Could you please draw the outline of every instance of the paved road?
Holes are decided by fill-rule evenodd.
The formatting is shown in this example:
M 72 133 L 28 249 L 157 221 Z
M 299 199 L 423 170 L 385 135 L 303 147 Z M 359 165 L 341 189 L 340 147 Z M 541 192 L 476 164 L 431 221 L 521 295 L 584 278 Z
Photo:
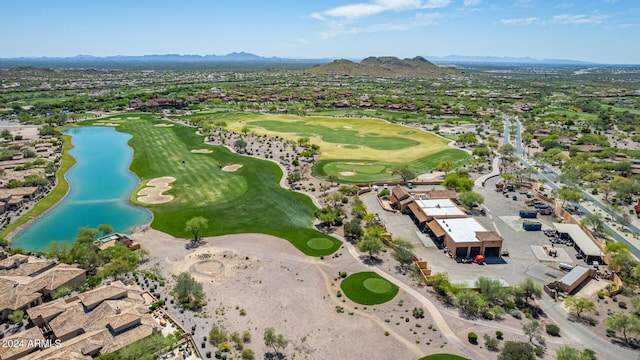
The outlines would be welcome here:
M 560 188 L 555 182 L 560 174 L 555 170 L 548 166 L 544 166 L 544 173 L 539 172 L 535 175 L 540 179 L 544 179 L 552 189 L 557 190 Z M 515 156 L 523 166 L 527 167 L 534 168 L 529 162 L 529 160 L 523 157 L 524 152 L 520 140 L 521 127 L 519 122 L 516 122 L 516 135 Z M 640 250 L 634 243 L 630 242 L 622 236 L 616 232 L 617 231 L 604 223 L 604 229 L 610 231 L 614 239 L 629 245 L 632 253 L 638 258 L 640 258 Z M 585 198 L 599 208 L 612 216 L 617 221 L 619 221 L 619 217 L 615 214 L 611 214 L 607 209 L 606 205 L 603 204 L 586 191 L 580 190 Z M 586 214 L 593 213 L 581 204 L 577 204 L 579 212 Z M 632 232 L 640 233 L 640 228 L 630 224 L 626 227 Z M 508 136 L 509 121 L 505 119 L 505 136 Z M 508 140 L 508 137 L 502 140 Z
M 559 326 L 562 332 L 562 336 L 566 336 L 574 340 L 566 344 L 570 346 L 579 348 L 583 346 L 593 350 L 597 353 L 599 359 L 639 359 L 638 352 L 615 345 L 588 330 L 585 326 L 576 324 L 568 320 L 568 313 L 561 305 L 561 303 L 550 300 L 538 300 L 537 302 L 548 316 L 552 318 L 555 323 Z
M 375 272 L 379 275 L 400 287 L 404 291 L 421 303 L 430 314 L 439 330 L 446 338 L 448 343 L 452 344 L 455 348 L 464 353 L 464 356 L 475 359 L 487 359 L 481 354 L 472 352 L 467 343 L 462 341 L 454 331 L 450 327 L 436 306 L 422 294 L 413 288 L 412 286 L 405 283 L 398 278 L 385 272 L 377 267 L 371 265 L 371 270 Z M 347 241 L 343 241 L 350 255 L 358 261 L 361 261 L 360 255 L 353 245 Z

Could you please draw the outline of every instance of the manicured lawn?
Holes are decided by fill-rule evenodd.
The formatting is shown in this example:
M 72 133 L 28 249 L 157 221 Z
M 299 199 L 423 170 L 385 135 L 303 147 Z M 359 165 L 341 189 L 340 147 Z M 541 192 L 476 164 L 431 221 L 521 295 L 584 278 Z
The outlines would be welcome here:
M 195 216 L 203 216 L 209 220 L 209 227 L 199 235 L 208 236 L 242 233 L 262 233 L 284 238 L 305 254 L 313 256 L 330 255 L 341 246 L 341 242 L 312 229 L 315 206 L 307 196 L 286 190 L 278 186 L 283 173 L 278 166 L 271 162 L 237 155 L 222 147 L 204 145 L 202 136 L 195 135 L 196 129 L 176 124 L 171 127 L 156 127 L 152 125 L 161 123 L 144 114 L 128 114 L 115 121 L 121 125 L 115 129 L 134 135 L 129 144 L 135 151 L 130 169 L 140 177 L 141 184 L 131 197 L 132 202 L 148 207 L 154 213 L 153 228 L 181 238 L 188 238 L 192 235 L 184 231 L 186 221 Z M 152 205 L 138 203 L 136 193 L 150 179 L 170 175 L 177 179 L 167 193 L 174 196 L 174 200 L 168 203 Z M 243 165 L 236 172 L 225 172 L 219 168 L 232 164 Z M 206 149 L 213 151 L 208 154 L 190 153 L 191 149 Z M 110 118 L 101 121 L 111 122 Z
M 454 149 L 446 149 L 406 163 L 399 163 L 380 161 L 337 160 L 321 160 L 312 168 L 312 174 L 317 177 L 324 178 L 332 174 L 337 176 L 340 183 L 358 183 L 379 182 L 402 179 L 398 176 L 391 175 L 391 169 L 396 166 L 401 165 L 407 165 L 417 174 L 423 174 L 435 169 L 440 161 L 449 160 L 458 165 L 462 163 L 471 156 L 465 152 Z M 354 173 L 353 175 L 345 176 L 340 173 Z
M 219 121 L 224 121 L 228 130 L 238 132 L 247 127 L 255 134 L 282 138 L 296 142 L 300 137 L 308 137 L 311 143 L 319 146 L 320 150 L 319 162 L 312 168 L 312 174 L 317 177 L 326 179 L 329 175 L 337 175 L 341 183 L 361 183 L 400 180 L 390 174 L 390 169 L 396 166 L 407 164 L 419 175 L 434 170 L 440 160 L 449 160 L 459 162 L 469 157 L 468 153 L 448 147 L 448 140 L 420 130 L 371 118 L 335 118 L 315 116 L 302 117 L 282 115 L 271 115 L 236 113 L 224 113 L 211 111 L 193 114 L 187 118 L 207 128 Z M 340 173 L 355 173 L 349 177 Z
M 597 119 L 597 115 L 589 113 L 575 112 L 571 110 L 562 108 L 549 108 L 546 112 L 541 118 L 546 121 L 558 121 L 571 118 L 571 117 L 575 116 L 578 120 L 583 121 L 589 121 Z
M 340 286 L 345 295 L 354 302 L 364 305 L 370 305 L 381 304 L 390 301 L 397 295 L 399 288 L 394 284 L 381 277 L 377 274 L 373 272 L 362 272 L 353 274 L 344 279 Z
M 330 128 L 325 126 L 315 125 L 305 121 L 291 122 L 287 122 L 268 120 L 264 121 L 251 121 L 246 124 L 251 127 L 256 126 L 272 132 L 287 133 L 296 133 L 311 137 L 316 135 L 321 137 L 323 141 L 335 144 L 348 144 L 365 146 L 377 150 L 397 150 L 415 146 L 421 144 L 417 141 L 400 137 L 394 137 L 380 136 L 374 133 L 359 133 L 358 131 L 347 128 Z
M 421 358 L 418 360 L 466 360 L 468 359 L 457 355 L 447 354 L 432 354 L 434 355 L 429 355 Z

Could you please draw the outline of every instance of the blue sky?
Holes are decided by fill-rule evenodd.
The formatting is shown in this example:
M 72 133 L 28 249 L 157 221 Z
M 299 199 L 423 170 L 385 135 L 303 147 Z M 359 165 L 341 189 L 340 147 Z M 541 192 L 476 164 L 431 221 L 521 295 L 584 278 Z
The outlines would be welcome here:
M 97 55 L 192 54 L 221 54 L 244 51 L 259 55 L 301 58 L 358 58 L 387 55 L 400 57 L 461 55 L 529 57 L 583 60 L 605 63 L 625 63 L 640 64 L 640 0 L 334 0 L 318 1 L 296 0 L 179 0 L 5 0 L 0 15 L 0 57 Z

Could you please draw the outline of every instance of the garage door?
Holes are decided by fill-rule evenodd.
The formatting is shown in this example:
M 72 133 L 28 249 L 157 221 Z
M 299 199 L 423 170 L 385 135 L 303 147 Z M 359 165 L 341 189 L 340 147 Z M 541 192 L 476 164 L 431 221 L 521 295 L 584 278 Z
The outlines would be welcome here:
M 460 248 L 456 248 L 456 258 L 461 258 L 459 257 L 466 258 L 467 256 L 467 254 L 468 248 L 464 247 L 458 247 Z
M 475 256 L 480 254 L 481 248 L 482 247 L 471 247 L 471 251 L 469 257 L 471 258 L 475 258 Z
M 486 247 L 485 250 L 485 257 L 499 257 L 500 255 L 500 247 Z

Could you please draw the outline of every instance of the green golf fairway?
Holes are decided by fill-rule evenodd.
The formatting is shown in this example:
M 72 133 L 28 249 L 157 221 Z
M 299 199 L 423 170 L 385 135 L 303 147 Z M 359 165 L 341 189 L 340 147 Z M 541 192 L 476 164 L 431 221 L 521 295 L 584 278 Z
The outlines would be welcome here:
M 168 123 L 154 120 L 147 114 L 127 115 L 126 119 L 116 120 L 119 125 L 116 129 L 134 135 L 129 144 L 135 150 L 130 169 L 141 178 L 141 186 L 132 193 L 131 200 L 135 203 L 149 208 L 154 215 L 151 227 L 180 238 L 191 238 L 192 234 L 185 232 L 185 222 L 195 216 L 203 216 L 209 220 L 209 227 L 198 236 L 206 236 L 245 233 L 264 233 L 288 240 L 303 253 L 313 256 L 330 255 L 341 246 L 340 241 L 314 230 L 312 226 L 315 207 L 307 196 L 281 188 L 279 182 L 283 174 L 279 167 L 271 162 L 235 154 L 223 147 L 204 145 L 202 136 L 197 135 L 194 128 L 176 124 L 172 126 L 153 126 Z M 172 201 L 159 204 L 144 204 L 137 201 L 137 193 L 150 179 L 171 175 L 177 179 L 165 194 L 175 196 Z M 221 167 L 235 164 L 243 166 L 232 172 L 222 171 Z M 309 246 L 308 239 L 324 239 L 322 244 L 315 240 L 316 248 Z M 191 153 L 198 149 L 209 149 L 210 153 Z

